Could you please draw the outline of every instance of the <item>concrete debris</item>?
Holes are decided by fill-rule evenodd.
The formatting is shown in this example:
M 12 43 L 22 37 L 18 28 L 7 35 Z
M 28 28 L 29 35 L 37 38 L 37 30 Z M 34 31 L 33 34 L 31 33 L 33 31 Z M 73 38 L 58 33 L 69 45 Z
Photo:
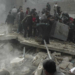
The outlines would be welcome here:
M 3 69 L 0 69 L 0 75 L 10 75 L 10 74 L 7 70 Z
M 41 75 L 43 67 L 41 63 L 40 63 L 38 67 L 34 73 L 34 75 Z
M 66 57 L 65 58 L 64 56 L 63 61 L 69 61 L 73 58 L 70 56 Z
M 69 62 L 64 61 L 63 60 L 61 64 L 59 64 L 59 68 L 64 69 L 66 69 L 68 67 L 69 63 Z
M 21 73 L 21 75 L 24 75 L 30 72 L 30 69 L 26 67 L 24 67 Z
M 21 58 L 17 57 L 10 62 L 10 63 L 12 67 L 16 67 L 21 65 L 23 63 L 24 59 L 25 58 Z
M 52 55 L 53 56 L 61 56 L 61 53 L 54 52 Z
M 33 65 L 38 66 L 42 59 L 43 61 L 47 56 L 47 54 L 42 52 L 40 52 L 34 57 L 33 61 Z
M 74 64 L 69 61 L 72 60 L 72 56 L 69 56 L 61 55 L 61 53 L 55 52 L 50 55 L 52 55 L 52 59 L 56 62 L 56 64 L 59 68 L 59 70 L 67 75 L 69 75 L 69 71 L 72 67 L 73 69 Z M 47 57 L 46 53 L 40 52 L 38 53 L 37 54 L 35 58 L 34 56 L 33 63 L 36 67 L 37 66 L 40 64 L 41 60 L 45 59 Z M 37 72 L 34 74 L 37 75 Z M 39 73 L 41 70 L 38 72 Z
M 54 57 L 58 60 L 63 60 L 63 58 L 61 57 L 56 56 Z
M 73 68 L 73 63 L 69 63 L 68 68 L 71 69 Z
M 63 61 L 69 62 L 69 58 L 68 57 L 64 57 L 66 58 L 63 58 Z
M 25 58 L 33 59 L 33 56 L 28 54 L 27 55 L 26 53 Z

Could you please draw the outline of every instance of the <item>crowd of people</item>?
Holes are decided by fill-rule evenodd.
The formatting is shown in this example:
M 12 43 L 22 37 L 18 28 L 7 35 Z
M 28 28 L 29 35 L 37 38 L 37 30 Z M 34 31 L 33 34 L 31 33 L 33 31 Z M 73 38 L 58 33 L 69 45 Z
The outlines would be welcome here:
M 49 44 L 50 34 L 52 26 L 55 21 L 60 21 L 58 22 L 63 23 L 69 26 L 69 33 L 68 40 L 74 42 L 75 42 L 75 29 L 74 31 L 75 25 L 75 19 L 74 19 L 71 17 L 70 17 L 68 13 L 64 13 L 61 11 L 61 7 L 56 3 L 54 5 L 54 15 L 52 15 L 50 14 L 51 8 L 51 7 L 50 3 L 47 3 L 46 8 L 43 9 L 41 13 L 41 18 L 39 14 L 40 13 L 37 13 L 35 8 L 31 10 L 29 9 L 31 8 L 27 7 L 26 12 L 24 12 L 22 6 L 19 7 L 19 9 L 15 8 L 15 7 L 11 9 L 7 17 L 6 22 L 8 24 L 14 25 L 15 19 L 18 25 L 18 27 L 17 32 L 22 34 L 23 33 L 24 33 L 24 37 L 32 37 L 41 36 L 42 34 L 42 42 L 40 43 L 44 44 L 44 40 L 43 42 L 44 39 L 48 45 Z

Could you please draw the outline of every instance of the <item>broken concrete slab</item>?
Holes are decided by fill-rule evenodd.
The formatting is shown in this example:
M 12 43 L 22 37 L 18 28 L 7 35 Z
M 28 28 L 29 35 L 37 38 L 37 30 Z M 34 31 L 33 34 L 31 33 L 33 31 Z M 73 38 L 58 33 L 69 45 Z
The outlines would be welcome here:
M 63 61 L 69 62 L 69 58 L 68 57 L 64 57 L 66 58 L 63 58 Z
M 36 66 L 38 66 L 42 59 L 43 61 L 47 56 L 47 54 L 42 52 L 41 52 L 37 53 L 38 54 L 34 57 L 33 61 L 33 64 Z
M 70 63 L 70 62 L 63 61 L 61 62 L 63 63 L 59 64 L 59 68 L 64 69 L 66 69 Z

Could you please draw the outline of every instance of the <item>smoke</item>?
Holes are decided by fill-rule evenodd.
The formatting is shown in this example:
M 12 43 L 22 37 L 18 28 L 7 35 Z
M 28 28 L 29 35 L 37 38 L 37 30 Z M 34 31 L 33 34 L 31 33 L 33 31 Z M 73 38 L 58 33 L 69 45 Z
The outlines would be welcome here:
M 5 22 L 6 17 L 11 8 L 13 7 L 14 3 L 13 4 L 14 0 L 0 0 L 0 24 Z

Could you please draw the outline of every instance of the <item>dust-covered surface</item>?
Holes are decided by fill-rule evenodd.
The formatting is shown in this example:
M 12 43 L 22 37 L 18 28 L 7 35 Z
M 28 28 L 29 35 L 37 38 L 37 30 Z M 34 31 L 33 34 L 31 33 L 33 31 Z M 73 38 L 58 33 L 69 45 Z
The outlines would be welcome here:
M 31 49 L 27 51 L 26 50 L 25 58 L 24 60 L 23 58 L 23 46 L 19 44 L 14 44 L 9 41 L 6 41 L 2 42 L 4 41 L 0 42 L 0 70 L 3 69 L 4 69 L 10 72 L 11 75 L 27 75 L 29 72 L 31 74 L 36 68 L 32 63 L 34 55 L 35 55 L 33 50 L 33 52 L 30 51 Z M 12 60 L 16 58 L 17 58 L 17 57 L 21 59 L 23 59 L 23 61 L 20 63 L 19 62 L 15 63 L 11 63 Z M 29 51 L 29 52 L 28 53 L 28 51 Z M 36 52 L 35 51 L 35 53 L 36 53 Z

